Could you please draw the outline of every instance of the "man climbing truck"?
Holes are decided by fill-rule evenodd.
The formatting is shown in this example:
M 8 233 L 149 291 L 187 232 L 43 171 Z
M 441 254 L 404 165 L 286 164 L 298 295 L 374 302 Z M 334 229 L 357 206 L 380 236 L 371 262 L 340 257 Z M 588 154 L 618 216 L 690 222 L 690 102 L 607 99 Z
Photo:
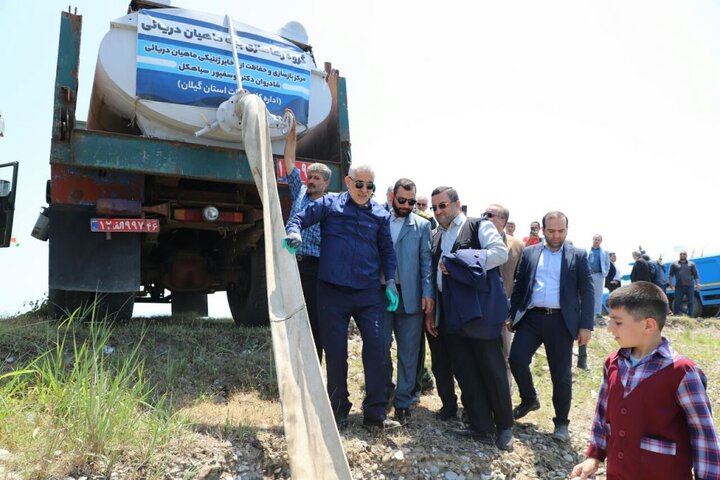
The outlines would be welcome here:
M 242 89 L 260 96 L 268 106 L 273 153 L 282 153 L 284 129 L 282 111 L 291 107 L 299 120 L 297 154 L 300 166 L 321 161 L 332 170 L 331 190 L 339 191 L 349 164 L 350 150 L 345 81 L 327 62 L 323 71 L 316 68 L 304 29 L 293 21 L 279 31 L 288 38 L 264 32 L 226 18 L 182 9 L 159 8 L 151 1 L 132 1 L 130 13 L 112 22 L 110 31 L 100 45 L 87 122 L 76 121 L 79 52 L 82 16 L 62 13 L 57 66 L 49 180 L 46 195 L 49 228 L 36 236 L 49 236 L 49 302 L 56 317 L 97 300 L 100 314 L 119 320 L 131 319 L 134 302 L 171 303 L 173 313 L 194 312 L 207 316 L 207 294 L 225 290 L 233 317 L 237 324 L 255 325 L 267 322 L 262 206 L 238 132 L 240 123 L 232 108 L 241 92 L 235 81 L 242 76 Z M 282 187 L 284 213 L 289 212 L 289 193 Z

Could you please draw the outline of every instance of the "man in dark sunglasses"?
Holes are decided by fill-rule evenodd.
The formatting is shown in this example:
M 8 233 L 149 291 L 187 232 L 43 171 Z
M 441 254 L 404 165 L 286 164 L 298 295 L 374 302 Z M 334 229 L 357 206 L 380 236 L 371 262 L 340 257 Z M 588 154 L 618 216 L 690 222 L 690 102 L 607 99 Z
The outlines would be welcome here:
M 293 115 L 291 127 L 286 139 L 284 154 L 284 162 L 287 180 L 291 195 L 292 203 L 290 218 L 299 212 L 305 209 L 307 205 L 320 198 L 327 192 L 331 176 L 331 170 L 325 165 L 321 163 L 314 163 L 306 167 L 306 165 L 296 166 L 296 123 Z M 296 252 L 297 262 L 311 329 L 318 358 L 322 364 L 323 355 L 317 309 L 317 294 L 316 290 L 321 238 L 320 225 L 317 224 L 301 231 L 302 243 Z M 303 185 L 299 167 L 306 168 L 307 183 Z
M 463 214 L 458 194 L 452 187 L 443 186 L 435 189 L 431 194 L 432 207 L 439 225 L 433 237 L 432 244 L 434 272 L 437 290 L 435 318 L 425 318 L 437 388 L 444 405 L 438 415 L 442 418 L 457 409 L 453 385 L 453 374 L 457 379 L 462 392 L 462 401 L 467 414 L 468 427 L 451 431 L 457 435 L 474 439 L 482 443 L 493 444 L 504 450 L 512 450 L 512 405 L 502 344 L 501 331 L 508 312 L 508 306 L 499 269 L 507 260 L 507 250 L 497 229 L 486 217 L 468 218 Z
M 363 402 L 363 425 L 371 429 L 390 429 L 400 427 L 399 423 L 386 417 L 385 383 L 387 370 L 384 337 L 386 308 L 394 311 L 398 306 L 398 293 L 395 280 L 397 263 L 389 226 L 389 213 L 372 198 L 375 187 L 372 167 L 352 165 L 345 179 L 347 191 L 336 195 L 326 195 L 312 203 L 288 221 L 284 245 L 290 252 L 302 245 L 301 230 L 320 223 L 322 236 L 317 288 L 320 331 L 327 373 L 327 390 L 338 427 L 341 431 L 347 426 L 350 409 L 347 375 L 348 328 L 350 317 L 354 317 L 363 341 L 363 365 L 365 373 L 365 398 Z M 386 281 L 385 289 L 381 284 L 381 271 Z
M 397 311 L 385 313 L 385 346 L 387 369 L 387 395 L 390 402 L 393 385 L 393 367 L 390 352 L 392 341 L 394 335 L 397 347 L 397 384 L 393 400 L 396 420 L 405 425 L 410 420 L 410 407 L 416 401 L 415 388 L 421 339 L 423 341 L 423 316 L 432 312 L 434 307 L 434 292 L 432 281 L 430 243 L 431 232 L 430 223 L 412 212 L 415 203 L 416 186 L 411 180 L 403 178 L 396 182 L 390 195 L 391 211 L 390 229 L 398 264 L 396 277 L 399 294 L 399 305 Z

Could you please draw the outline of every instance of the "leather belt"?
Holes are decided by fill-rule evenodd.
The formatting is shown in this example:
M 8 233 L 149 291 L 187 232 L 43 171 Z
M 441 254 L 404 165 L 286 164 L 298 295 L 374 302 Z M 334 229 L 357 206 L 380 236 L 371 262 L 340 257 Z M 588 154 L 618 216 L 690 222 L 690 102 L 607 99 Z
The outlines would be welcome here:
M 559 314 L 561 313 L 561 309 L 557 308 L 535 307 L 529 310 L 529 311 L 545 315 L 550 315 Z
M 319 261 L 319 257 L 312 256 L 306 255 L 302 255 L 296 254 L 296 258 L 298 262 L 317 262 Z

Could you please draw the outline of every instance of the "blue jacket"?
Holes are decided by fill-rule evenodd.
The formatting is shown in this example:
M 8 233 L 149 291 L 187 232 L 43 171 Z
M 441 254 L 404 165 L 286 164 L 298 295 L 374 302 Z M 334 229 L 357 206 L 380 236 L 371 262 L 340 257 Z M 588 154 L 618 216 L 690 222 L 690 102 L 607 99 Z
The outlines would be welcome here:
M 491 339 L 499 337 L 505 320 L 508 315 L 508 308 L 501 276 L 498 268 L 485 271 L 486 250 L 461 249 L 442 258 L 448 274 L 443 276 L 442 298 L 443 302 L 445 329 L 448 333 L 460 333 L 465 336 L 474 338 Z
M 286 233 L 298 233 L 309 226 L 320 223 L 322 232 L 318 278 L 323 281 L 333 284 L 357 289 L 380 288 L 380 273 L 381 267 L 386 279 L 394 279 L 397 263 L 389 228 L 390 214 L 379 204 L 373 200 L 362 206 L 358 206 L 346 192 L 335 195 L 327 195 L 309 204 L 303 211 L 298 213 L 287 222 Z
M 594 287 L 587 260 L 587 253 L 566 243 L 563 247 L 563 254 L 561 264 L 560 291 L 560 306 L 565 325 L 573 338 L 577 337 L 579 328 L 593 330 L 594 298 Z M 510 317 L 515 325 L 522 320 L 531 300 L 537 267 L 544 245 L 537 244 L 524 249 L 515 282 L 511 299 Z
M 432 274 L 432 264 L 430 239 L 431 235 L 430 222 L 411 212 L 405 219 L 394 246 L 398 265 L 398 283 L 401 287 L 403 306 L 406 314 L 413 314 L 421 312 L 421 298 L 434 298 L 434 278 Z

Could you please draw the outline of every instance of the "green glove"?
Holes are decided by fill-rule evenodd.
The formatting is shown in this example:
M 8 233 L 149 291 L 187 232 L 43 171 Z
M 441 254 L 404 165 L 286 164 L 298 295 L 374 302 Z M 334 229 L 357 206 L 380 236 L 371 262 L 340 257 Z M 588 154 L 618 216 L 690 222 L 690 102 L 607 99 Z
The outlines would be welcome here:
M 298 233 L 289 233 L 283 240 L 282 246 L 292 254 L 294 255 L 302 243 L 302 236 Z
M 386 310 L 390 312 L 394 312 L 397 310 L 399 303 L 399 296 L 395 280 L 393 279 L 386 282 L 386 296 L 389 300 L 389 304 Z

